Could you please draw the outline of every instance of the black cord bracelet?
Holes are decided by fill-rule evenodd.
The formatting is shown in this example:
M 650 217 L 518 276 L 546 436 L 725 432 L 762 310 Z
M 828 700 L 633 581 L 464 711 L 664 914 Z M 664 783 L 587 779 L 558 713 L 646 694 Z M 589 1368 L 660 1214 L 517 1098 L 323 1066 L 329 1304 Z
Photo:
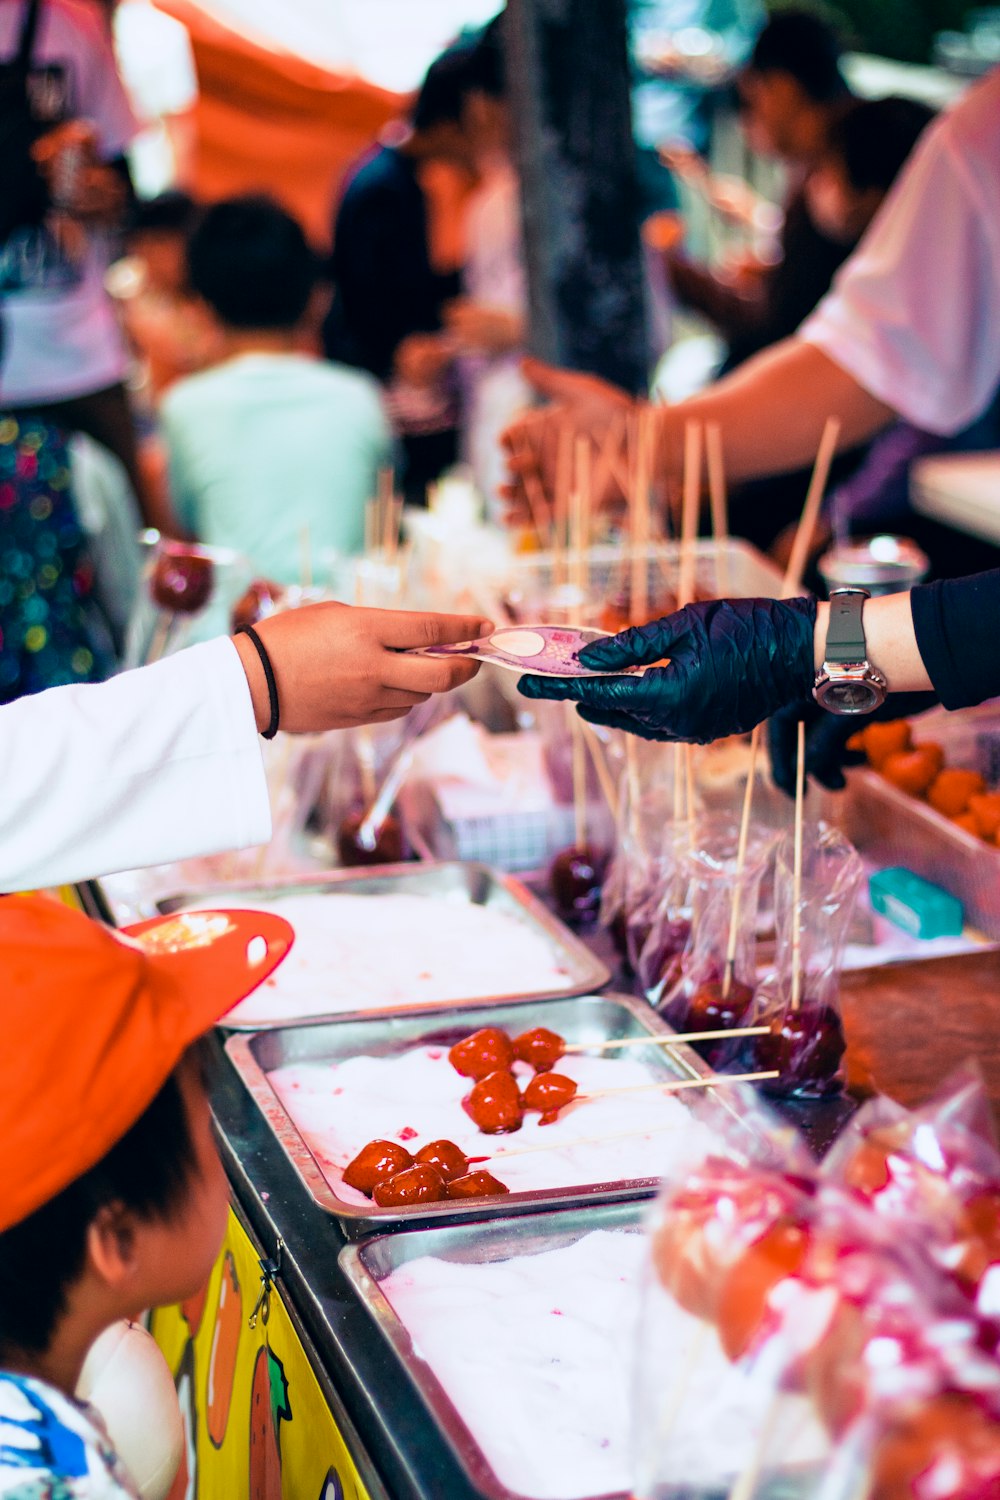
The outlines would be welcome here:
M 247 635 L 254 646 L 259 657 L 266 681 L 269 698 L 269 722 L 267 727 L 262 733 L 262 737 L 267 740 L 274 739 L 279 727 L 280 707 L 276 679 L 268 653 L 256 630 L 251 625 L 245 624 L 238 627 L 235 633 Z

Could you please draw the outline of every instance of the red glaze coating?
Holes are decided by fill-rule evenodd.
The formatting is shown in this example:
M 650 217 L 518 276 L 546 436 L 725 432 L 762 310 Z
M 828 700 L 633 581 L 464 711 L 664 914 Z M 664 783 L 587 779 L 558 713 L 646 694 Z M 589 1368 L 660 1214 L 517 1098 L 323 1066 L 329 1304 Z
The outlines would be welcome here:
M 486 1171 L 475 1171 L 451 1181 L 447 1184 L 447 1196 L 451 1199 L 498 1196 L 508 1194 L 510 1189 Z
M 647 950 L 645 943 L 640 951 L 638 969 L 643 988 L 649 991 L 660 990 L 664 997 L 668 997 L 682 975 L 681 960 L 690 939 L 691 924 L 685 917 L 662 924 L 658 929 L 656 942 L 651 951 Z
M 796 1094 L 815 1097 L 834 1092 L 839 1086 L 839 1071 L 846 1044 L 840 1017 L 832 1007 L 804 999 L 797 1012 L 789 1009 L 773 1023 L 771 1034 L 755 1038 L 754 1052 L 757 1070 L 778 1070 L 780 1076 L 761 1085 L 766 1091 L 777 1095 Z
M 399 820 L 391 814 L 387 816 L 376 836 L 374 849 L 366 850 L 358 839 L 358 832 L 365 815 L 365 809 L 356 809 L 347 815 L 339 826 L 336 837 L 339 862 L 345 868 L 370 866 L 401 862 L 405 857 L 402 829 Z
M 396 1142 L 388 1140 L 376 1140 L 366 1145 L 344 1169 L 343 1180 L 349 1186 L 371 1197 L 377 1182 L 388 1179 L 413 1165 L 414 1159 L 407 1150 Z
M 523 1111 L 521 1099 L 516 1082 L 510 1073 L 497 1071 L 476 1082 L 470 1092 L 462 1101 L 462 1107 L 482 1132 L 489 1134 L 508 1133 L 520 1129 L 523 1122 Z
M 781 1220 L 750 1245 L 724 1276 L 719 1297 L 717 1319 L 720 1338 L 729 1360 L 738 1361 L 751 1348 L 765 1318 L 769 1293 L 778 1283 L 798 1272 L 806 1255 L 808 1240 L 806 1229 L 793 1221 Z
M 375 1202 L 380 1206 L 400 1206 L 440 1201 L 447 1197 L 445 1181 L 434 1167 L 426 1163 L 414 1165 L 388 1179 L 377 1183 L 373 1194 Z
M 431 1165 L 437 1170 L 446 1182 L 462 1177 L 468 1172 L 468 1160 L 458 1146 L 450 1140 L 442 1139 L 429 1143 L 418 1151 L 415 1158 L 416 1163 Z
M 721 980 L 703 984 L 693 993 L 688 1001 L 687 1029 L 692 1031 L 730 1029 L 749 1023 L 748 1015 L 754 992 L 750 987 L 734 979 L 730 984 L 728 997 L 723 998 L 723 984 Z
M 515 1058 L 532 1066 L 536 1072 L 544 1072 L 550 1070 L 565 1053 L 565 1040 L 558 1034 L 544 1027 L 538 1027 L 525 1032 L 514 1038 L 513 1049 Z
M 481 1080 L 496 1072 L 509 1072 L 514 1060 L 514 1048 L 506 1033 L 495 1027 L 486 1027 L 475 1032 L 454 1045 L 449 1052 L 449 1061 L 458 1073 L 476 1080 Z
M 955 1275 L 971 1289 L 976 1288 L 988 1269 L 1000 1262 L 1000 1192 L 995 1188 L 986 1188 L 969 1198 L 963 1206 L 959 1222 L 958 1242 L 962 1248 L 961 1258 L 955 1268 Z
M 526 1110 L 539 1110 L 542 1114 L 541 1124 L 552 1123 L 558 1116 L 559 1111 L 573 1101 L 578 1091 L 578 1087 L 574 1080 L 552 1072 L 538 1074 L 530 1081 L 523 1093 L 523 1103 Z
M 151 582 L 151 597 L 159 607 L 177 614 L 194 614 L 207 603 L 212 593 L 214 580 L 214 567 L 211 559 L 194 548 L 181 543 L 161 543 Z
M 963 1500 L 994 1500 L 1000 1492 L 1000 1423 L 970 1395 L 948 1392 L 916 1404 L 911 1412 L 888 1422 L 875 1451 L 872 1494 L 883 1500 L 912 1500 L 916 1497 L 939 1495 L 959 1497 Z
M 573 846 L 558 854 L 550 867 L 549 885 L 558 913 L 564 920 L 584 924 L 595 920 L 599 912 L 602 881 L 607 857 L 588 846 L 578 848 Z

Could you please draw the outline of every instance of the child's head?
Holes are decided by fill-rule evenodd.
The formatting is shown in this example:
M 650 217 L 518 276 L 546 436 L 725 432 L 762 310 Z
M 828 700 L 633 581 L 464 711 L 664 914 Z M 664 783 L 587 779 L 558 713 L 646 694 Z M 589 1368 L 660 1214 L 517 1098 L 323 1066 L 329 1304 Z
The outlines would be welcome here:
M 224 329 L 238 333 L 256 332 L 291 333 L 303 323 L 319 278 L 319 263 L 298 222 L 277 204 L 264 196 L 242 196 L 218 202 L 203 213 L 187 245 L 187 260 L 189 287 L 205 304 Z
M 893 96 L 877 100 L 853 102 L 831 125 L 826 154 L 807 180 L 806 189 L 810 214 L 816 226 L 831 238 L 850 245 L 862 236 L 909 156 L 920 135 L 933 116 L 933 111 L 915 100 Z
M 0 961 L 5 979 L 6 1046 L 0 1052 L 0 1129 L 6 1148 L 0 1164 L 0 1363 L 73 1387 L 77 1364 L 102 1328 L 147 1307 L 183 1299 L 203 1286 L 221 1245 L 227 1216 L 228 1189 L 212 1136 L 201 1033 L 272 972 L 291 944 L 291 930 L 282 919 L 258 913 L 200 913 L 143 924 L 125 941 L 49 898 L 0 897 Z
M 132 208 L 127 238 L 129 251 L 144 261 L 147 285 L 163 294 L 179 297 L 186 291 L 187 277 L 186 254 L 188 238 L 198 218 L 198 206 L 185 192 L 171 189 L 150 200 L 138 200 Z

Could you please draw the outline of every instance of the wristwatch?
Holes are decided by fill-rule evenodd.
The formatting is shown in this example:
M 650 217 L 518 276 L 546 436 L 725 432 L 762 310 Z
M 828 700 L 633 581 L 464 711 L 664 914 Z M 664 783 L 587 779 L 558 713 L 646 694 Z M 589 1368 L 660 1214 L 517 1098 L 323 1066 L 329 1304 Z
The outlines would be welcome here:
M 831 591 L 829 619 L 822 668 L 817 674 L 813 692 L 816 701 L 825 709 L 836 714 L 855 715 L 871 713 L 884 702 L 888 687 L 886 678 L 868 659 L 863 623 L 863 607 L 870 594 L 862 588 L 846 588 Z

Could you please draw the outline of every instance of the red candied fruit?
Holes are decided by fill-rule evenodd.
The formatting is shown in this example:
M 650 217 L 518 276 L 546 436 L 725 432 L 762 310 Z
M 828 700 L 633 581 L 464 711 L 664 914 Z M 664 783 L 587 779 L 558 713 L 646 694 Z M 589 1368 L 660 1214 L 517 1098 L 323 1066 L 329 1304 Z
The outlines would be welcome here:
M 779 1076 L 761 1085 L 767 1093 L 778 1095 L 793 1094 L 817 1097 L 834 1091 L 839 1087 L 841 1061 L 847 1046 L 840 1017 L 833 1007 L 804 998 L 798 1010 L 789 1009 L 773 1024 L 770 1033 L 755 1038 L 756 1067 L 761 1071 L 777 1070 Z
M 447 1196 L 445 1182 L 440 1173 L 431 1165 L 425 1163 L 414 1165 L 388 1179 L 377 1183 L 373 1194 L 376 1204 L 385 1207 L 405 1206 L 429 1202 L 443 1201 Z
M 536 1072 L 544 1072 L 550 1070 L 565 1053 L 565 1040 L 558 1034 L 544 1027 L 537 1027 L 514 1038 L 513 1047 L 515 1058 L 532 1066 Z
M 161 608 L 179 614 L 192 614 L 204 607 L 212 593 L 214 582 L 214 567 L 210 557 L 182 543 L 162 542 L 155 564 L 151 584 L 151 592 L 154 602 Z
M 377 1183 L 388 1179 L 413 1165 L 414 1158 L 404 1147 L 396 1142 L 387 1140 L 376 1140 L 367 1144 L 343 1170 L 343 1180 L 347 1185 L 371 1197 Z
M 516 1082 L 510 1073 L 498 1071 L 476 1082 L 469 1094 L 462 1101 L 463 1108 L 481 1131 L 488 1134 L 508 1133 L 520 1129 L 523 1122 L 522 1102 Z
M 456 1144 L 449 1140 L 441 1139 L 429 1143 L 416 1153 L 415 1161 L 419 1164 L 427 1164 L 433 1166 L 447 1182 L 463 1176 L 467 1173 L 469 1164 L 465 1155 Z
M 872 1492 L 882 1500 L 913 1500 L 914 1496 L 931 1493 L 985 1500 L 1000 1494 L 1000 1426 L 991 1412 L 972 1395 L 948 1391 L 915 1405 L 913 1410 L 888 1422 L 874 1452 Z
M 373 848 L 369 850 L 362 844 L 358 835 L 367 814 L 368 809 L 355 809 L 346 816 L 339 826 L 336 837 L 338 856 L 341 865 L 346 868 L 370 866 L 403 862 L 405 854 L 401 824 L 397 818 L 391 814 L 386 816 L 376 834 Z
M 447 1184 L 447 1196 L 451 1199 L 497 1196 L 508 1194 L 510 1189 L 487 1171 L 475 1171 L 451 1181 Z
M 541 1111 L 541 1124 L 549 1124 L 556 1120 L 560 1110 L 572 1102 L 579 1090 L 576 1082 L 565 1076 L 550 1072 L 536 1075 L 527 1086 L 522 1097 L 525 1109 Z
M 775 1224 L 751 1244 L 724 1276 L 719 1297 L 717 1317 L 720 1340 L 729 1359 L 736 1362 L 750 1349 L 765 1319 L 768 1297 L 778 1283 L 797 1274 L 803 1262 L 808 1246 L 807 1230 L 800 1224 L 784 1220 Z
M 454 1045 L 449 1052 L 449 1060 L 458 1073 L 476 1080 L 481 1080 L 496 1072 L 509 1072 L 514 1060 L 514 1051 L 512 1043 L 506 1033 L 495 1027 L 484 1027 Z

